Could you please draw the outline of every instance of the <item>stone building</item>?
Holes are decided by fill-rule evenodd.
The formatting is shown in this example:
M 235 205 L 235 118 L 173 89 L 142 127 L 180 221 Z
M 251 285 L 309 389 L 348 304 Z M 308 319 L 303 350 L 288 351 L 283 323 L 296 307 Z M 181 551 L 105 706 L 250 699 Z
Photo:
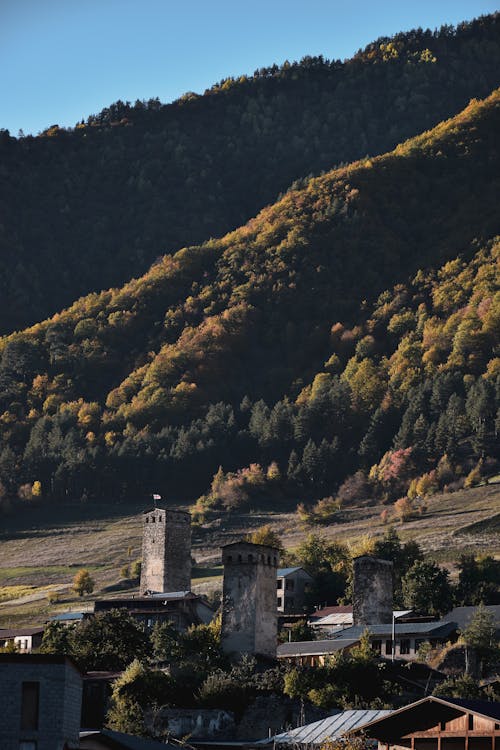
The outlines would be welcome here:
M 307 591 L 313 580 L 309 573 L 301 567 L 292 567 L 288 568 L 280 568 L 277 572 L 277 608 L 280 613 L 303 613 L 305 606 L 305 596 Z
M 140 587 L 141 593 L 152 592 L 174 592 L 189 591 L 191 587 L 191 521 L 190 514 L 184 511 L 159 508 L 155 508 L 143 513 L 143 530 L 142 563 Z
M 0 749 L 5 750 L 69 750 L 79 748 L 79 739 L 82 685 L 81 674 L 72 660 L 67 657 L 43 654 L 0 654 Z
M 378 625 L 391 623 L 393 614 L 393 565 L 391 561 L 383 560 L 368 556 L 360 556 L 353 560 L 353 625 Z
M 247 653 L 264 655 L 275 658 L 277 645 L 276 577 L 279 560 L 279 552 L 276 548 L 242 541 L 223 546 L 222 555 L 224 570 L 222 614 L 222 648 L 227 653 Z
M 169 592 L 152 594 L 147 596 L 133 596 L 128 598 L 122 597 L 116 599 L 96 600 L 94 609 L 94 613 L 110 611 L 117 608 L 126 610 L 135 619 L 143 625 L 146 630 L 150 630 L 157 624 L 168 622 L 179 632 L 184 632 L 193 625 L 208 624 L 214 618 L 214 610 L 203 598 L 189 591 Z

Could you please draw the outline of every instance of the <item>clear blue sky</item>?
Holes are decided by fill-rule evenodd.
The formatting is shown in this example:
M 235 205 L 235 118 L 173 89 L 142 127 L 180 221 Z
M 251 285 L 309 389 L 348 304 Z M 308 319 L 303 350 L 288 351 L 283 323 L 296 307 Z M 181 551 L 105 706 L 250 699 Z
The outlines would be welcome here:
M 132 101 L 159 96 L 162 102 L 169 102 L 187 91 L 201 92 L 222 78 L 252 72 L 258 67 L 300 59 L 307 54 L 344 59 L 377 37 L 420 26 L 434 28 L 446 23 L 455 24 L 495 10 L 499 6 L 485 0 L 294 0 L 104 0 L 0 0 L 0 127 L 8 128 L 14 136 L 20 128 L 34 134 L 54 123 L 69 126 L 119 99 Z

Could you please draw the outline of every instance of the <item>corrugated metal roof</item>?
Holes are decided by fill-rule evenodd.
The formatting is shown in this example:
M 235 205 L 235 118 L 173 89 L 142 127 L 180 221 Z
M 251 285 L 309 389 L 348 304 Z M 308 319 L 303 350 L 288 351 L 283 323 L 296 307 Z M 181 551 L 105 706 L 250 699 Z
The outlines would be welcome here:
M 49 618 L 52 621 L 68 621 L 79 620 L 83 619 L 84 613 L 82 612 L 65 612 L 54 615 Z
M 311 624 L 316 627 L 323 626 L 347 625 L 351 625 L 353 621 L 353 617 L 352 613 L 334 613 L 318 619 L 311 620 Z
M 310 619 L 319 618 L 329 615 L 333 614 L 348 613 L 352 614 L 353 610 L 353 605 L 335 605 L 333 606 L 327 606 L 320 608 L 316 610 L 311 614 Z
M 313 617 L 310 618 L 311 624 L 315 626 L 321 626 L 338 625 L 342 624 L 349 625 L 353 623 L 352 606 L 349 611 L 341 612 L 332 612 L 321 618 Z M 412 610 L 395 610 L 393 614 L 396 621 L 402 617 L 411 614 Z
M 359 726 L 376 720 L 391 713 L 389 710 L 346 710 L 335 714 L 324 719 L 286 732 L 275 736 L 274 741 L 278 744 L 320 745 L 326 740 L 340 737 Z
M 298 641 L 279 644 L 277 648 L 277 657 L 310 656 L 332 654 L 343 649 L 354 645 L 358 643 L 358 639 L 339 639 L 320 640 L 314 641 Z

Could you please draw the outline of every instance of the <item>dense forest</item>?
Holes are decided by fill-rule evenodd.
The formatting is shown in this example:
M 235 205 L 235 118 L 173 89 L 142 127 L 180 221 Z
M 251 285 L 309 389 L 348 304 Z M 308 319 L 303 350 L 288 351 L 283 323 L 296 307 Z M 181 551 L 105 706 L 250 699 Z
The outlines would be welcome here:
M 485 97 L 500 84 L 500 14 L 494 14 L 456 27 L 444 27 L 434 32 L 421 29 L 378 40 L 345 62 L 317 57 L 258 70 L 251 76 L 225 79 L 200 96 L 190 93 L 168 106 L 154 100 L 132 104 L 118 102 L 69 130 L 53 125 L 36 137 L 11 137 L 7 131 L 0 131 L 0 298 L 0 332 L 8 333 L 39 321 L 68 305 L 80 295 L 118 285 L 146 271 L 154 260 L 183 246 L 219 236 L 243 224 L 296 181 L 363 157 L 376 156 L 460 111 L 472 97 Z M 390 216 L 388 232 L 401 233 L 398 215 Z M 393 264 L 390 248 L 377 272 L 383 276 L 384 264 Z M 99 379 L 94 387 L 97 394 L 104 385 Z M 108 368 L 117 375 L 112 361 Z
M 119 288 L 88 295 L 48 320 L 0 340 L 0 471 L 4 500 L 17 495 L 22 501 L 134 497 L 141 503 L 152 490 L 184 500 L 197 500 L 199 513 L 298 498 L 324 508 L 330 497 L 347 501 L 413 499 L 465 477 L 470 484 L 494 468 L 500 382 L 498 262 L 498 226 L 500 95 L 499 89 L 483 101 L 473 100 L 462 113 L 384 154 L 346 165 L 289 190 L 279 201 L 233 232 L 160 258 L 145 275 Z

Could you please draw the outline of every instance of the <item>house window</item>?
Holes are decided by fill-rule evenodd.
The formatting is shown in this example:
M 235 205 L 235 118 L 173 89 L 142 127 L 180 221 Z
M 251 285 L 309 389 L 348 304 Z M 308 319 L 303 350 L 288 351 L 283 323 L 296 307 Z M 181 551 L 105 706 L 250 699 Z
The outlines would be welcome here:
M 278 597 L 277 602 L 277 606 L 280 607 L 282 606 L 282 601 L 283 601 L 281 597 Z
M 283 587 L 283 581 L 284 580 L 280 579 L 278 580 L 277 581 L 277 589 L 282 589 Z
M 381 648 L 382 644 L 381 640 L 373 640 L 371 646 L 372 649 L 375 653 L 380 654 L 381 652 Z
M 39 711 L 39 682 L 23 682 L 22 685 L 21 708 L 21 730 L 34 730 L 38 729 Z
M 400 654 L 402 655 L 406 655 L 410 654 L 410 639 L 402 639 L 400 642 Z
M 146 523 L 149 523 L 149 517 L 146 517 Z
M 156 519 L 154 515 L 152 518 L 152 522 L 155 523 Z
M 385 641 L 385 651 L 386 655 L 391 655 L 392 653 L 392 641 L 393 640 L 389 639 Z
M 469 714 L 468 717 L 468 729 L 470 730 L 474 730 L 474 716 L 471 714 Z
M 158 520 L 159 520 L 160 523 L 162 520 L 162 516 L 160 515 Z
M 294 588 L 294 581 L 292 580 L 288 580 L 287 578 L 286 583 L 286 590 L 293 590 Z

